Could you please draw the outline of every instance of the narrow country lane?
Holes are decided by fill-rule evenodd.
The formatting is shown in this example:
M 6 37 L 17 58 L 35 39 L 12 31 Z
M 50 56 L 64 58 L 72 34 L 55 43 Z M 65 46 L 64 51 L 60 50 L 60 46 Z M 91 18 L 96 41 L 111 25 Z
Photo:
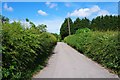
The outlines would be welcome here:
M 110 73 L 109 72 L 109 71 L 102 67 L 100 65 L 89 59 L 85 56 L 74 49 L 66 44 L 67 43 L 59 42 L 58 42 L 54 50 L 55 55 L 54 53 L 53 55 L 50 59 L 48 63 L 48 66 L 46 67 L 35 75 L 34 74 L 33 78 L 117 78 L 118 76 L 114 74 Z

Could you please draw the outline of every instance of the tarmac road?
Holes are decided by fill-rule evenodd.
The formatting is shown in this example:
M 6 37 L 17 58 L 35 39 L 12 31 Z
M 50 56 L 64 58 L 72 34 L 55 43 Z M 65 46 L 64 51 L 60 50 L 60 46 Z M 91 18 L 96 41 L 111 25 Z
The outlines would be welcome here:
M 100 65 L 88 58 L 74 49 L 65 43 L 61 42 L 58 42 L 54 50 L 55 55 L 54 53 L 52 56 L 49 60 L 47 67 L 46 67 L 35 75 L 34 74 L 33 78 L 118 78 L 118 76 L 109 72 L 109 71 Z

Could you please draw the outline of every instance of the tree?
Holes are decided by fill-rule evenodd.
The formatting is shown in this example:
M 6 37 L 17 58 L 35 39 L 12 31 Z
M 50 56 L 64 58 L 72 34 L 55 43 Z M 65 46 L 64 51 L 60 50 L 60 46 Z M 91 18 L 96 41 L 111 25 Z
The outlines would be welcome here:
M 39 25 L 37 27 L 40 31 L 41 32 L 46 32 L 47 30 L 47 28 L 46 30 L 47 26 L 43 24 Z
M 90 20 L 85 17 L 85 19 L 84 17 L 81 21 L 81 25 L 80 28 L 90 28 Z
M 31 24 L 31 28 L 35 28 L 36 27 L 34 23 L 29 20 L 30 19 L 26 18 L 26 22 L 30 22 L 28 23 Z
M 77 30 L 81 28 L 81 21 L 79 17 L 74 21 L 74 34 L 76 31 Z
M 100 23 L 99 24 L 100 20 L 100 17 L 96 17 L 98 18 L 92 19 L 90 28 L 93 30 L 98 30 L 98 27 Z
M 8 18 L 4 16 L 0 15 L 0 19 L 2 23 L 4 23 L 9 22 L 9 18 Z
M 26 22 L 29 22 L 29 20 L 30 19 L 26 18 Z
M 62 40 L 67 36 L 69 35 L 68 26 L 68 18 L 65 18 L 65 19 L 62 25 L 61 24 L 60 33 Z M 71 18 L 69 18 L 70 27 L 71 33 L 72 35 L 73 33 L 73 23 Z
M 118 30 L 119 27 L 118 22 L 119 24 L 118 20 L 120 19 L 119 16 L 115 16 L 109 15 L 110 16 L 107 15 L 105 16 L 99 16 L 95 18 L 91 21 L 91 29 L 96 30 L 102 31 L 113 30 Z
M 32 27 L 36 27 L 34 23 L 30 21 L 30 23 Z
M 71 34 L 75 34 L 76 30 L 84 28 L 88 28 L 93 30 L 96 31 L 96 30 L 101 31 L 114 30 L 118 30 L 120 26 L 119 24 L 120 18 L 119 14 L 118 16 L 109 15 L 105 15 L 107 16 L 99 16 L 95 18 L 91 19 L 93 20 L 91 21 L 88 19 L 86 17 L 81 20 L 82 19 L 77 18 L 74 22 L 74 25 L 73 23 L 70 17 L 70 20 L 69 18 L 70 24 L 70 26 Z M 68 26 L 68 20 L 69 19 L 65 18 L 64 22 L 61 27 L 60 30 L 60 34 L 62 39 L 63 39 L 67 36 L 69 35 Z

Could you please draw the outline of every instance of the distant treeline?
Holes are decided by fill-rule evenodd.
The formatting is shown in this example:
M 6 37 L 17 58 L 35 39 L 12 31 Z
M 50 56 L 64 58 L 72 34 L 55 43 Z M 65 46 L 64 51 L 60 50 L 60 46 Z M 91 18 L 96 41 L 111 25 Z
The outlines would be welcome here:
M 99 16 L 95 18 L 94 18 L 90 21 L 89 19 L 85 18 L 82 19 L 78 18 L 73 22 L 71 18 L 69 18 L 70 28 L 71 34 L 75 34 L 76 30 L 84 28 L 88 28 L 94 31 L 107 31 L 107 30 L 111 31 L 115 31 L 119 30 L 120 24 L 119 26 L 120 19 L 120 15 L 118 16 L 107 15 L 105 16 Z M 62 39 L 63 39 L 67 36 L 69 35 L 68 26 L 68 18 L 65 18 L 65 19 L 62 25 L 61 24 L 60 34 Z

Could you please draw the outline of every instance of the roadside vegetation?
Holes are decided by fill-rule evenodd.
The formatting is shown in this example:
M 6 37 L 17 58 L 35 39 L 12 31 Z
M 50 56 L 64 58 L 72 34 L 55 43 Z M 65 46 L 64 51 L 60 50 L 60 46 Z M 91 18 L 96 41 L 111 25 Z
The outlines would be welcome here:
M 93 60 L 98 62 L 98 63 L 103 65 L 105 67 L 109 69 L 113 72 L 114 72 L 120 76 L 120 45 L 119 38 L 120 40 L 119 30 L 120 32 L 119 28 L 120 26 L 118 22 L 120 20 L 120 16 L 109 16 L 105 15 L 107 16 L 99 16 L 95 18 L 91 21 L 90 20 L 86 18 L 82 19 L 77 18 L 73 23 L 71 18 L 69 18 L 69 19 L 71 27 L 71 35 L 68 34 L 68 30 L 67 17 L 61 27 L 61 33 L 60 31 L 61 36 L 64 41 L 65 42 L 80 52 L 87 56 Z
M 118 23 L 120 19 L 120 16 L 111 16 L 113 15 L 107 16 L 99 16 L 90 21 L 89 19 L 85 18 L 82 19 L 78 18 L 73 22 L 71 18 L 69 18 L 70 24 L 71 35 L 69 35 L 67 17 L 61 27 L 60 31 L 60 35 L 59 35 L 55 33 L 50 33 L 46 31 L 47 26 L 43 24 L 37 26 L 32 22 L 28 19 L 25 20 L 31 25 L 29 27 L 25 25 L 24 25 L 20 22 L 15 22 L 10 23 L 8 18 L 4 16 L 0 15 L 0 26 L 2 23 L 2 29 L 0 29 L 0 33 L 2 33 L 2 35 L 0 35 L 2 44 L 0 51 L 1 53 L 2 51 L 2 79 L 5 80 L 16 80 L 14 79 L 21 80 L 26 80 L 31 78 L 36 71 L 41 69 L 45 66 L 46 62 L 52 53 L 52 51 L 58 40 L 59 41 L 63 41 L 73 47 L 80 52 L 94 60 L 106 67 L 110 69 L 120 76 L 120 45 L 119 38 L 120 40 L 119 29 L 120 25 Z
M 33 23 L 27 19 L 25 20 L 28 22 L 29 22 L 31 27 L 27 28 L 26 28 L 19 22 L 15 22 L 9 23 L 9 19 L 3 16 L 1 16 L 2 24 L 2 75 L 3 73 L 2 79 L 5 80 L 16 80 L 14 79 L 21 80 L 26 80 L 31 78 L 33 74 L 38 68 L 41 69 L 45 66 L 46 61 L 52 53 L 52 51 L 57 42 L 57 40 L 55 36 L 50 33 L 48 33 L 46 29 L 46 25 L 43 25 L 35 26 L 34 23 Z
M 0 80 L 2 79 L 2 41 L 1 43 L 2 39 L 1 41 L 2 35 L 2 27 L 1 29 L 2 23 L 0 19 Z
M 85 29 L 81 29 L 76 31 L 76 34 L 72 35 L 69 36 L 64 39 L 64 43 L 65 42 L 80 52 L 87 56 L 95 61 L 96 61 L 101 64 L 105 67 L 106 67 L 112 70 L 116 73 L 120 75 L 120 55 L 119 48 L 120 48 L 118 40 L 118 32 L 110 31 L 103 32 L 97 31 L 91 31 L 90 29 L 86 28 Z

